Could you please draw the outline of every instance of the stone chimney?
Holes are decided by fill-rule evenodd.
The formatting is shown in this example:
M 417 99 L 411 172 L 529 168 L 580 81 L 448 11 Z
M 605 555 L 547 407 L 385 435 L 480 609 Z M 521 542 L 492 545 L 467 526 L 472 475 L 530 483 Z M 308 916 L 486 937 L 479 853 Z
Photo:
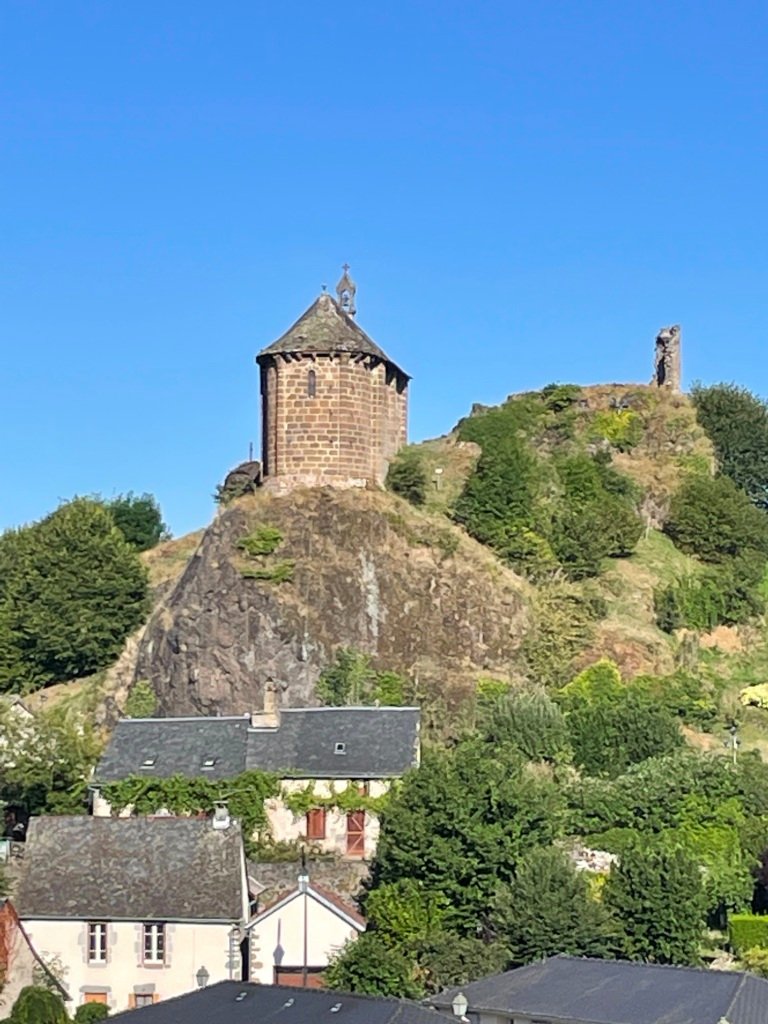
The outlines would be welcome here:
M 263 704 L 263 711 L 251 713 L 251 725 L 255 728 L 278 728 L 280 724 L 279 687 L 270 676 L 265 682 Z

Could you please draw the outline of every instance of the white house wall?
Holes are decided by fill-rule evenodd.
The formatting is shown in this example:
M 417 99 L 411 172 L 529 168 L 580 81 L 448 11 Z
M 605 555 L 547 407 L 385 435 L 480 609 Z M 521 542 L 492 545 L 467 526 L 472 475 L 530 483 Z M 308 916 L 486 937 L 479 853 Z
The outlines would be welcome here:
M 250 929 L 251 980 L 265 984 L 273 984 L 275 966 L 286 968 L 300 968 L 304 966 L 305 906 L 306 908 L 307 966 L 311 968 L 326 967 L 332 955 L 357 936 L 359 931 L 308 894 L 298 894 L 294 899 L 267 915 Z M 276 962 L 276 951 L 280 947 L 283 951 L 280 963 Z
M 293 813 L 280 798 L 266 800 L 265 808 L 272 836 L 276 841 L 293 842 L 306 842 L 306 815 Z M 324 840 L 311 840 L 324 852 L 346 856 L 347 838 L 347 815 L 329 806 L 326 815 L 326 832 Z M 281 782 L 282 790 L 287 793 L 303 793 L 310 784 L 318 798 L 331 797 L 334 792 L 339 793 L 358 783 L 344 780 L 308 780 L 292 779 Z M 365 812 L 364 857 L 369 860 L 375 855 L 380 829 L 378 817 L 370 812 Z M 390 780 L 373 780 L 368 783 L 369 797 L 379 797 L 387 793 L 390 787 Z
M 108 922 L 107 962 L 103 964 L 88 964 L 87 922 L 37 919 L 24 919 L 23 925 L 36 952 L 48 963 L 52 960 L 64 969 L 60 980 L 71 996 L 68 1006 L 72 1014 L 83 1003 L 85 992 L 106 992 L 109 1006 L 112 1012 L 128 1009 L 137 987 L 144 986 L 142 991 L 155 993 L 159 1001 L 194 990 L 197 986 L 196 973 L 204 965 L 212 982 L 241 977 L 239 946 L 234 947 L 235 959 L 230 956 L 230 924 L 166 923 L 165 953 L 166 963 L 161 965 L 142 965 L 142 922 Z
M 265 801 L 265 810 L 272 837 L 275 841 L 292 842 L 306 842 L 306 816 L 302 814 L 297 815 L 287 808 L 279 796 Z M 326 815 L 326 835 L 323 841 L 310 841 L 324 852 L 346 856 L 347 844 L 347 814 L 328 807 Z M 290 779 L 281 781 L 281 789 L 287 793 L 302 792 L 311 784 L 315 793 L 320 797 L 331 797 L 333 792 L 339 793 L 355 783 L 345 780 L 324 780 Z M 375 855 L 380 829 L 378 817 L 370 812 L 365 812 L 364 859 L 372 859 Z M 92 815 L 99 817 L 108 817 L 112 812 L 109 804 L 96 788 L 92 795 Z M 367 784 L 370 797 L 379 797 L 387 793 L 391 785 L 390 780 L 372 780 Z M 129 805 L 120 812 L 120 817 L 129 817 L 134 809 Z

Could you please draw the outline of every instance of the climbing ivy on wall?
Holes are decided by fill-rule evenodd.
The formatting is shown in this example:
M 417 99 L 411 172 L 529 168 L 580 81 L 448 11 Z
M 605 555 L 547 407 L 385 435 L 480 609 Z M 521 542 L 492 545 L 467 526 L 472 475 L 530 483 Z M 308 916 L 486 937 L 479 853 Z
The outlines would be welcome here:
M 322 795 L 315 792 L 315 783 L 311 782 L 301 790 L 290 792 L 283 790 L 282 798 L 285 805 L 295 816 L 306 815 L 310 810 L 322 808 L 336 810 L 342 813 L 349 813 L 361 810 L 380 816 L 384 811 L 393 789 L 398 785 L 394 782 L 392 788 L 386 793 L 376 797 L 359 793 L 354 785 L 338 791 L 332 784 L 330 794 Z
M 132 775 L 123 780 L 106 784 L 101 787 L 101 794 L 109 803 L 114 814 L 131 807 L 138 814 L 152 814 L 163 808 L 176 815 L 212 813 L 217 804 L 225 803 L 233 817 L 240 821 L 245 840 L 267 828 L 267 821 L 264 803 L 266 799 L 278 796 L 280 791 L 278 775 L 252 770 L 226 779 L 187 778 L 178 774 L 167 778 Z

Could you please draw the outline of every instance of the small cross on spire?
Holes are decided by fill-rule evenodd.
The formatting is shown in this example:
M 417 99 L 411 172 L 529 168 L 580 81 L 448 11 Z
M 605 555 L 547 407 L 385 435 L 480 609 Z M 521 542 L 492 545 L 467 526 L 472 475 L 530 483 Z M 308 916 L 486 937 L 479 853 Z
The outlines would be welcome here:
M 349 275 L 350 264 L 346 263 L 342 266 L 343 274 L 336 287 L 337 299 L 339 306 L 349 315 L 353 317 L 356 313 L 355 297 L 357 288 L 355 284 Z

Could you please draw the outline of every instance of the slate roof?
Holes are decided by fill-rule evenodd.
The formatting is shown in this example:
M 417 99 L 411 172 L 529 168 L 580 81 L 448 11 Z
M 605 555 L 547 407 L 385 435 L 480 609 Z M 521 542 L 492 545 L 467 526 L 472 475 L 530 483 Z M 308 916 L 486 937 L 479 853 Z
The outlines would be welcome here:
M 21 920 L 40 918 L 91 920 L 171 921 L 175 920 L 238 921 L 242 918 L 242 841 L 239 827 L 234 824 L 225 830 L 214 830 L 210 820 L 183 818 L 120 818 L 64 816 L 33 818 L 30 823 L 24 857 L 24 870 L 14 903 Z
M 281 721 L 279 730 L 250 730 L 248 739 L 247 768 L 279 772 L 297 778 L 369 779 L 399 777 L 415 764 L 420 712 L 418 708 L 388 707 L 324 707 L 318 708 L 284 709 L 281 713 Z M 338 745 L 343 745 L 343 752 L 337 753 Z
M 322 293 L 293 325 L 278 339 L 258 354 L 257 361 L 282 353 L 326 353 L 343 352 L 368 354 L 396 366 L 384 352 L 334 300 L 328 293 Z
M 280 1024 L 446 1024 L 446 1016 L 408 1000 L 345 994 L 332 991 L 233 981 L 224 981 L 194 992 L 149 1006 L 112 1015 L 110 1021 L 122 1018 L 134 1024 L 200 1024 L 266 1024 L 273 1021 Z
M 165 778 L 177 774 L 218 779 L 231 777 L 245 771 L 247 735 L 250 722 L 247 716 L 231 717 L 210 717 L 147 719 L 123 719 L 118 722 L 96 770 L 96 776 L 100 782 L 116 781 L 132 774 L 145 774 Z M 205 760 L 215 760 L 213 768 L 203 768 Z M 154 765 L 142 767 L 144 760 L 154 759 Z
M 394 707 L 334 707 L 330 708 L 293 708 L 281 710 L 279 728 L 251 728 L 249 717 L 219 718 L 124 719 L 119 721 L 94 775 L 94 785 L 144 773 L 161 777 L 179 774 L 189 777 L 227 778 L 249 769 L 271 771 L 293 778 L 380 779 L 398 777 L 415 764 L 419 729 L 419 708 Z M 209 769 L 203 767 L 204 760 L 214 758 L 216 763 Z M 154 764 L 143 767 L 145 760 L 153 760 Z
M 434 1007 L 449 1009 L 456 993 L 461 990 L 468 1000 L 468 1012 L 494 1012 L 509 1018 L 520 1016 L 543 1021 L 567 1022 L 571 1024 L 685 1024 L 717 1024 L 723 1017 L 731 1024 L 763 1024 L 768 1018 L 768 981 L 747 974 L 631 962 L 557 956 L 440 993 L 427 1001 Z

